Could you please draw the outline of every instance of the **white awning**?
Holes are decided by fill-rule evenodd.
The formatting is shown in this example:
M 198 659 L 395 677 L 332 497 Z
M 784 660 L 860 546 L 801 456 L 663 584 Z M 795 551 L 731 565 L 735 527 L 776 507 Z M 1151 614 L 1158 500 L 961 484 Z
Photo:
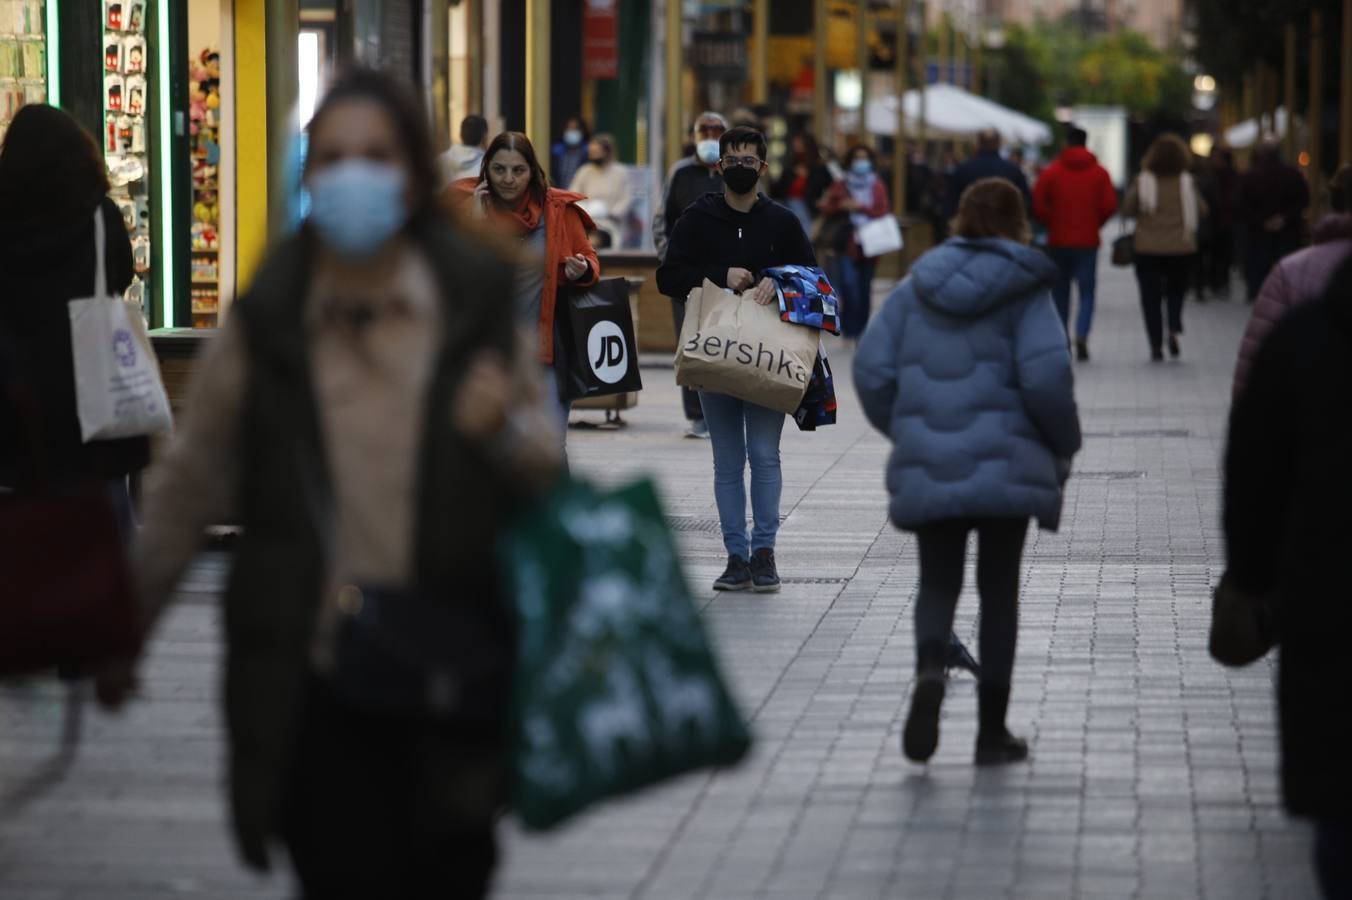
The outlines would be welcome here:
M 1008 145 L 1040 145 L 1050 143 L 1052 138 L 1051 129 L 1043 122 L 952 85 L 935 84 L 925 87 L 925 120 L 927 136 L 940 139 L 956 139 L 973 137 L 983 129 L 993 128 L 1000 133 L 1003 142 Z M 894 135 L 900 132 L 897 122 L 897 104 L 895 95 L 869 98 L 866 125 L 870 132 L 881 135 Z M 918 135 L 921 116 L 921 96 L 917 89 L 906 92 L 903 103 L 905 132 L 909 137 Z
M 1250 119 L 1226 129 L 1223 135 L 1223 141 L 1230 147 L 1236 149 L 1246 149 L 1256 144 L 1260 137 L 1260 125 L 1258 119 Z M 1279 107 L 1276 111 L 1274 116 L 1276 132 L 1272 137 L 1283 138 L 1287 133 L 1288 119 L 1285 107 Z

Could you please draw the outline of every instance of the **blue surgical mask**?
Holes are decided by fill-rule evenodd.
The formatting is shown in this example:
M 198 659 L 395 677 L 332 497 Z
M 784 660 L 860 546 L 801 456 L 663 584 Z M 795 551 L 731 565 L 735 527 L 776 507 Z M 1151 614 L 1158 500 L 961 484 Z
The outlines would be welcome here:
M 579 146 L 583 139 L 583 133 L 577 129 L 566 129 L 563 134 L 564 143 L 571 147 Z
M 707 165 L 714 165 L 720 160 L 720 142 L 717 140 L 707 139 L 698 141 L 696 145 L 696 155 L 701 162 Z
M 851 162 L 851 170 L 853 174 L 861 176 L 872 174 L 873 170 L 873 165 L 868 159 L 856 159 Z
M 359 258 L 369 257 L 385 245 L 404 225 L 408 216 L 405 199 L 405 173 L 399 168 L 389 164 L 354 158 L 334 163 L 313 174 L 309 180 L 311 203 L 310 219 L 324 243 L 337 252 Z

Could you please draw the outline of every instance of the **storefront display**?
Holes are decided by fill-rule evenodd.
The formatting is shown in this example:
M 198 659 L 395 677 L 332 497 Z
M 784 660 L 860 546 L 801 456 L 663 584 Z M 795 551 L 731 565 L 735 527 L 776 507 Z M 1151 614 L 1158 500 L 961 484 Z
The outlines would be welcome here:
M 27 104 L 47 102 L 48 97 L 48 46 L 47 12 L 45 0 L 0 0 L 0 143 L 18 109 Z
M 192 180 L 191 273 L 191 306 L 193 327 L 211 327 L 217 324 L 220 302 L 221 243 L 219 230 L 220 216 L 221 120 L 221 85 L 220 52 L 206 47 L 190 62 L 189 109 Z
M 111 195 L 121 210 L 131 238 L 135 276 L 126 296 L 138 304 L 149 319 L 153 297 L 150 285 L 152 218 L 149 192 L 151 164 L 149 150 L 147 108 L 151 62 L 145 37 L 146 7 L 144 0 L 108 0 L 104 4 L 103 64 L 104 68 L 104 110 L 103 147 L 112 190 Z

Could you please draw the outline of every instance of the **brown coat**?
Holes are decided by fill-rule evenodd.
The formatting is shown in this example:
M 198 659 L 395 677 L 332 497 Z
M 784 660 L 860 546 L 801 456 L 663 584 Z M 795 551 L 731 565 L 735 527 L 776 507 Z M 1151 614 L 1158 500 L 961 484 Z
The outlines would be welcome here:
M 1157 208 L 1151 213 L 1146 213 L 1141 207 L 1139 195 L 1139 179 L 1133 182 L 1124 199 L 1121 212 L 1124 217 L 1136 217 L 1137 221 L 1134 237 L 1134 249 L 1137 254 L 1167 256 L 1178 256 L 1194 254 L 1198 251 L 1197 234 L 1185 230 L 1180 178 L 1176 176 L 1157 176 L 1158 188 Z M 1208 210 L 1199 194 L 1197 198 L 1199 225 Z

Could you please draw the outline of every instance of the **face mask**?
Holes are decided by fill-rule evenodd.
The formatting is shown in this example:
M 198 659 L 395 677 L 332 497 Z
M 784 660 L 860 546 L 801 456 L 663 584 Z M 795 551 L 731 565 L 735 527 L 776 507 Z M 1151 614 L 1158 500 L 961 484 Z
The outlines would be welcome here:
M 854 174 L 862 176 L 873 173 L 873 165 L 868 159 L 857 159 L 851 162 L 851 170 Z
M 696 146 L 696 154 L 700 161 L 707 165 L 712 165 L 718 162 L 720 155 L 720 142 L 717 140 L 699 140 Z
M 563 137 L 564 142 L 569 146 L 577 146 L 583 141 L 583 135 L 581 131 L 577 129 L 569 129 L 564 132 Z
M 310 219 L 325 244 L 335 251 L 358 258 L 370 257 L 403 227 L 408 215 L 404 201 L 405 173 L 395 166 L 363 159 L 347 159 L 324 168 L 311 177 L 309 187 L 311 198 Z
M 759 174 L 756 170 L 742 166 L 736 166 L 724 172 L 723 177 L 725 183 L 735 194 L 745 194 L 754 191 L 759 182 Z

